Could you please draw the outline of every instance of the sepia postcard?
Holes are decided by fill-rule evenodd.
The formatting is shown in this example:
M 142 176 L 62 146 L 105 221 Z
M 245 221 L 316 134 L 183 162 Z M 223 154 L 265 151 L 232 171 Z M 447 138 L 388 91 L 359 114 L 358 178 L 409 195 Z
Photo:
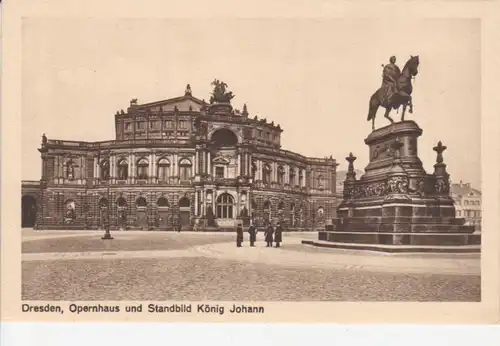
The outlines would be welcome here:
M 499 122 L 495 101 L 498 7 L 496 1 L 376 2 L 301 3 L 249 4 L 189 2 L 184 5 L 153 4 L 139 7 L 108 0 L 96 6 L 71 7 L 59 1 L 6 4 L 3 15 L 2 162 L 2 320 L 7 321 L 86 321 L 366 323 L 496 323 L 499 318 Z

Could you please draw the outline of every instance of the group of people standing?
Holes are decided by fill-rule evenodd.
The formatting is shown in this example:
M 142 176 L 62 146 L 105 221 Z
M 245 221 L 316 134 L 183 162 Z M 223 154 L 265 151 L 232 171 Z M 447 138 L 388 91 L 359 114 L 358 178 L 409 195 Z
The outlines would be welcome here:
M 270 223 L 265 227 L 264 232 L 266 244 L 266 247 L 273 247 L 273 240 L 276 244 L 276 248 L 280 247 L 280 243 L 282 242 L 282 235 L 283 229 L 280 223 L 278 222 L 275 228 Z M 256 238 L 258 231 L 257 227 L 252 223 L 248 228 L 250 247 L 255 247 Z M 242 247 L 243 239 L 243 228 L 241 224 L 238 224 L 236 231 L 237 235 L 236 243 L 237 247 Z

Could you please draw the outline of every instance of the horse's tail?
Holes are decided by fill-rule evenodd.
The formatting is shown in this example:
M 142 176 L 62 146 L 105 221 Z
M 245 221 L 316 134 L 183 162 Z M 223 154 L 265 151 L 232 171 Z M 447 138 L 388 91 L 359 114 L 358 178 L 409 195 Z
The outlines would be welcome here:
M 375 118 L 376 114 L 377 111 L 380 105 L 376 97 L 377 96 L 377 92 L 375 92 L 371 97 L 369 103 L 369 110 L 368 114 L 367 121 L 370 121 Z

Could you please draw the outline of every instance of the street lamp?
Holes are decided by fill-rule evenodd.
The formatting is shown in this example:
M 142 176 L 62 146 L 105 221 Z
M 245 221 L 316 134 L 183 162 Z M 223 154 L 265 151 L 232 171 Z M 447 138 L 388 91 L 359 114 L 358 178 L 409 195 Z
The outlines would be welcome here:
M 106 194 L 107 204 L 106 208 L 105 227 L 105 233 L 103 237 L 100 239 L 107 240 L 112 240 L 113 238 L 110 233 L 110 215 L 109 217 L 110 209 L 110 204 L 109 200 L 110 196 L 110 176 L 109 171 L 106 171 L 104 177 L 103 177 L 106 181 L 106 185 L 107 185 L 106 189 L 107 193 Z M 99 149 L 98 154 L 98 163 L 100 169 L 101 167 L 101 162 L 100 157 L 101 153 Z

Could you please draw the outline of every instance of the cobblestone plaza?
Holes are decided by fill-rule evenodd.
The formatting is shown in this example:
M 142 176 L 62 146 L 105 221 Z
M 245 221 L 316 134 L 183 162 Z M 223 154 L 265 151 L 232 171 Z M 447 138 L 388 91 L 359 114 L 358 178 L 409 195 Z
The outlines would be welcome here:
M 266 248 L 262 233 L 257 234 L 257 247 L 249 248 L 246 233 L 244 247 L 236 248 L 234 234 L 227 233 L 163 232 L 118 231 L 113 233 L 114 240 L 101 241 L 102 232 L 90 231 L 40 231 L 24 230 L 22 248 L 22 300 L 29 300 L 240 300 L 283 301 L 480 301 L 480 254 L 388 254 L 348 250 L 315 248 L 299 244 L 302 240 L 316 237 L 315 233 L 284 233 L 282 248 Z

